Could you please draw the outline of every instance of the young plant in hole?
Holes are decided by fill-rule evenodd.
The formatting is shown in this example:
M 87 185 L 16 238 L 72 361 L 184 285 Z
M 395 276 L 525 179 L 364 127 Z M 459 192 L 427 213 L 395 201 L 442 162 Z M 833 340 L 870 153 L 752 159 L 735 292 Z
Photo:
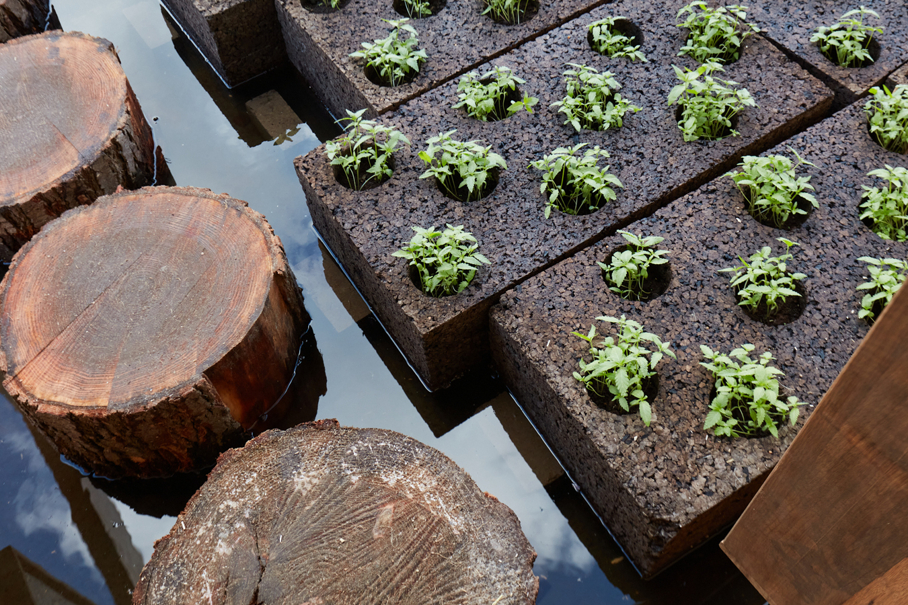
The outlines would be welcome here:
M 654 236 L 640 237 L 628 231 L 618 231 L 627 242 L 627 250 L 615 252 L 612 256 L 608 265 L 598 261 L 599 266 L 605 273 L 610 283 L 609 289 L 622 297 L 631 300 L 642 300 L 651 294 L 644 289 L 644 282 L 649 276 L 651 267 L 665 264 L 669 261 L 664 257 L 670 252 L 655 248 L 664 238 Z
M 871 97 L 863 107 L 868 119 L 871 134 L 883 148 L 898 153 L 908 153 L 908 85 L 900 84 L 890 91 L 885 85 L 881 88 L 874 87 L 869 90 Z
M 616 91 L 622 87 L 614 78 L 612 73 L 607 71 L 600 73 L 595 69 L 584 65 L 569 63 L 572 68 L 564 72 L 566 87 L 566 96 L 560 101 L 553 103 L 551 107 L 559 107 L 558 111 L 566 116 L 565 124 L 570 123 L 578 132 L 584 129 L 602 131 L 623 126 L 624 115 L 629 111 L 637 112 L 641 109 L 633 105 Z
M 415 234 L 407 247 L 393 253 L 393 257 L 405 258 L 418 272 L 422 291 L 430 296 L 439 297 L 460 293 L 468 286 L 475 276 L 477 269 L 483 264 L 490 264 L 489 260 L 478 252 L 478 244 L 476 239 L 471 233 L 464 231 L 463 225 L 455 226 L 448 224 L 444 231 L 436 231 L 434 227 L 424 229 L 416 226 L 412 227 Z
M 809 184 L 810 176 L 797 177 L 794 169 L 803 164 L 810 166 L 815 165 L 800 157 L 795 150 L 789 147 L 798 162 L 793 165 L 791 160 L 785 156 L 775 155 L 765 157 L 745 156 L 739 165 L 741 172 L 731 171 L 724 176 L 731 177 L 747 202 L 748 211 L 756 218 L 770 222 L 777 227 L 782 227 L 792 215 L 806 214 L 806 211 L 798 207 L 798 198 L 802 197 L 812 204 L 814 208 L 818 208 L 818 203 L 815 197 L 806 191 L 815 189 Z
M 795 291 L 795 282 L 805 279 L 806 275 L 799 273 L 788 274 L 786 269 L 788 261 L 794 257 L 789 253 L 790 247 L 800 245 L 784 238 L 776 238 L 786 246 L 786 253 L 776 257 L 771 257 L 771 247 L 765 246 L 748 258 L 749 262 L 740 257 L 742 265 L 720 269 L 719 272 L 733 272 L 730 284 L 737 294 L 740 306 L 744 306 L 755 312 L 762 302 L 766 303 L 767 316 L 772 317 L 789 297 L 800 297 L 799 293 Z
M 673 66 L 675 72 L 681 83 L 672 88 L 668 97 L 668 104 L 672 105 L 676 103 L 682 108 L 681 119 L 678 123 L 686 142 L 702 139 L 715 140 L 728 135 L 735 136 L 740 134 L 732 128 L 732 119 L 746 107 L 753 107 L 757 106 L 747 88 L 736 89 L 737 82 L 715 78 L 711 74 L 718 71 L 725 71 L 719 63 L 707 62 L 694 71 Z
M 755 26 L 746 22 L 746 6 L 730 5 L 711 8 L 703 1 L 694 1 L 679 10 L 675 18 L 685 18 L 676 26 L 689 29 L 690 33 L 678 56 L 687 55 L 702 63 L 707 62 L 730 63 L 739 59 L 741 45 L 744 39 L 760 30 Z
M 530 7 L 532 0 L 482 0 L 486 7 L 481 14 L 485 15 L 488 14 L 492 19 L 509 24 L 519 24 L 521 19 Z
M 396 86 L 411 74 L 418 73 L 421 65 L 427 58 L 425 51 L 418 49 L 418 39 L 416 29 L 406 23 L 410 20 L 405 18 L 397 20 L 381 19 L 392 26 L 392 30 L 386 38 L 376 39 L 374 43 L 362 42 L 363 50 L 357 51 L 348 56 L 365 59 L 367 68 L 371 66 L 381 81 L 390 86 Z M 407 38 L 400 38 L 401 31 L 407 33 Z
M 835 62 L 838 66 L 846 68 L 863 66 L 874 61 L 868 50 L 874 34 L 882 34 L 884 29 L 863 24 L 864 16 L 871 16 L 879 19 L 880 15 L 874 11 L 861 6 L 842 15 L 837 23 L 830 27 L 819 27 L 810 39 L 810 43 L 817 43 L 819 49 L 826 57 Z
M 581 143 L 571 148 L 558 148 L 542 159 L 530 163 L 530 167 L 543 171 L 542 184 L 539 191 L 544 194 L 548 191 L 548 201 L 544 214 L 548 218 L 553 207 L 569 215 L 586 214 L 599 209 L 601 205 L 616 198 L 616 193 L 612 187 L 623 187 L 618 178 L 609 172 L 609 165 L 601 169 L 597 166 L 598 158 L 609 158 L 609 152 L 597 146 L 579 153 L 587 144 Z
M 361 190 L 368 186 L 382 182 L 392 175 L 390 164 L 391 157 L 398 144 L 402 142 L 409 146 L 410 142 L 401 132 L 362 118 L 366 109 L 355 112 L 347 111 L 347 118 L 341 118 L 338 122 L 347 122 L 345 132 L 339 137 L 326 143 L 326 154 L 332 166 L 339 166 L 342 171 L 348 187 L 355 190 Z
M 774 359 L 770 352 L 764 352 L 756 361 L 749 356 L 755 349 L 754 345 L 745 344 L 725 355 L 704 345 L 700 347 L 706 361 L 699 364 L 712 372 L 715 382 L 716 397 L 712 400 L 704 425 L 705 430 L 712 429 L 716 436 L 738 437 L 742 436 L 755 437 L 766 431 L 778 438 L 777 423 L 781 424 L 788 420 L 793 427 L 796 423 L 799 413 L 799 406 L 805 405 L 792 395 L 783 401 L 779 395 L 780 386 L 777 377 L 784 373 L 768 363 Z
M 640 45 L 633 45 L 632 39 L 614 30 L 616 22 L 626 18 L 619 16 L 603 18 L 589 25 L 592 49 L 599 53 L 614 58 L 627 58 L 633 61 L 648 62 L 643 52 L 639 51 Z
M 592 360 L 589 364 L 579 359 L 580 372 L 573 372 L 574 378 L 583 383 L 587 390 L 598 397 L 611 398 L 625 411 L 637 406 L 641 418 L 647 427 L 651 423 L 651 406 L 644 391 L 644 381 L 655 375 L 655 368 L 665 354 L 676 360 L 675 354 L 670 350 L 670 342 L 663 343 L 656 335 L 645 332 L 640 324 L 623 316 L 619 317 L 599 316 L 597 320 L 617 324 L 618 337 L 606 337 L 598 349 L 594 343 L 596 332 L 595 325 L 591 326 L 589 333 L 571 332 L 589 343 Z M 653 350 L 644 346 L 645 341 L 651 343 Z
M 870 281 L 862 283 L 856 289 L 860 291 L 868 291 L 864 295 L 861 302 L 861 309 L 858 314 L 859 318 L 866 318 L 871 322 L 875 320 L 876 316 L 892 299 L 895 294 L 900 288 L 908 275 L 908 263 L 902 260 L 887 258 L 880 259 L 869 257 L 860 257 L 858 260 L 869 264 Z
M 508 98 L 511 93 L 517 90 L 517 85 L 526 82 L 515 76 L 507 66 L 494 66 L 492 70 L 477 76 L 477 72 L 471 72 L 463 76 L 458 82 L 458 95 L 460 102 L 454 105 L 454 109 L 464 107 L 468 115 L 482 121 L 497 120 L 502 120 L 516 113 L 521 109 L 525 109 L 528 113 L 533 113 L 532 107 L 538 103 L 538 99 L 525 94 L 522 100 L 515 101 L 508 103 Z
M 318 6 L 322 6 L 330 8 L 335 9 L 339 8 L 341 0 L 304 0 L 304 4 L 309 4 Z
M 506 161 L 498 154 L 491 152 L 491 146 L 483 147 L 475 141 L 463 142 L 452 139 L 451 135 L 457 131 L 453 130 L 428 139 L 428 149 L 419 152 L 419 156 L 429 167 L 419 178 L 436 177 L 443 188 L 452 198 L 468 202 L 480 199 L 483 195 L 493 170 L 507 170 Z M 467 189 L 467 196 L 462 195 L 461 189 Z
M 883 239 L 899 241 L 908 241 L 908 170 L 902 167 L 894 167 L 886 165 L 884 169 L 872 170 L 867 176 L 874 176 L 886 180 L 886 185 L 882 188 L 863 186 L 864 192 L 860 206 L 860 219 L 872 221 L 871 229 Z
M 410 18 L 418 18 L 427 17 L 432 15 L 431 7 L 429 1 L 419 0 L 402 0 L 405 11 Z

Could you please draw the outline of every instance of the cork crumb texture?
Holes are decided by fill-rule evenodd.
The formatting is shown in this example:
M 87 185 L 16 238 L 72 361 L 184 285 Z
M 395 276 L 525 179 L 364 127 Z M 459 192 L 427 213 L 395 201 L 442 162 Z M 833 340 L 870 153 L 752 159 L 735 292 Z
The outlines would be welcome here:
M 908 61 L 908 46 L 904 42 L 908 36 L 908 3 L 891 0 L 869 0 L 865 2 L 845 3 L 834 0 L 812 0 L 801 2 L 791 2 L 784 0 L 768 0 L 749 3 L 748 20 L 760 27 L 764 35 L 796 58 L 836 90 L 838 103 L 846 104 L 864 96 L 871 87 L 882 84 L 888 75 Z M 860 7 L 875 11 L 880 18 L 869 15 L 850 17 L 862 20 L 865 25 L 884 30 L 881 34 L 873 34 L 868 50 L 874 59 L 871 64 L 861 67 L 842 67 L 823 54 L 816 43 L 809 41 L 819 27 L 833 27 L 845 13 Z
M 868 171 L 904 163 L 904 156 L 883 150 L 868 134 L 866 118 L 859 102 L 767 152 L 793 157 L 788 146 L 817 167 L 799 166 L 798 176 L 810 176 L 819 205 L 800 226 L 785 231 L 760 224 L 747 212 L 743 197 L 730 178 L 720 178 L 627 228 L 636 235 L 664 237 L 658 248 L 668 250 L 672 277 L 666 292 L 649 302 L 629 302 L 608 289 L 597 264 L 625 240 L 615 235 L 532 278 L 504 296 L 491 313 L 492 354 L 507 383 L 622 546 L 645 576 L 653 575 L 735 520 L 868 332 L 868 323 L 858 317 L 863 293 L 855 289 L 870 276 L 859 256 L 906 259 L 908 244 L 881 239 L 860 220 L 858 210 L 864 185 L 880 185 Z M 702 363 L 701 344 L 724 353 L 747 342 L 756 346 L 754 356 L 768 350 L 783 373 L 781 394 L 804 401 L 797 426 L 781 428 L 779 437 L 722 439 L 703 429 L 714 381 Z M 570 332 L 587 333 L 593 323 L 601 336 L 614 336 L 616 330 L 595 317 L 625 315 L 670 344 L 679 359 L 659 363 L 659 392 L 652 401 L 653 419 L 647 428 L 637 414 L 616 415 L 598 407 L 573 375 L 581 358 L 590 362 L 589 345 Z M 779 236 L 796 242 L 787 270 L 806 274 L 803 285 L 806 303 L 800 316 L 783 325 L 770 326 L 750 318 L 738 304 L 727 275 L 718 272 L 768 245 L 776 256 L 784 252 Z
M 677 1 L 671 10 L 640 2 L 620 2 L 603 6 L 481 67 L 506 66 L 523 81 L 518 90 L 539 100 L 532 114 L 523 111 L 498 122 L 481 122 L 452 107 L 458 100 L 456 80 L 429 92 L 378 120 L 409 137 L 412 147 L 401 146 L 394 154 L 395 170 L 389 181 L 367 191 L 353 191 L 337 182 L 322 145 L 295 162 L 315 226 L 418 372 L 435 389 L 487 358 L 486 333 L 488 306 L 507 289 L 619 228 L 650 213 L 733 167 L 741 156 L 762 151 L 821 118 L 832 104 L 832 92 L 758 35 L 746 39 L 741 60 L 727 66 L 723 76 L 748 89 L 759 107 L 744 109 L 736 125 L 740 136 L 708 141 L 685 142 L 666 97 L 677 81 L 673 65 L 696 69 L 695 60 L 676 56 L 688 34 L 673 24 Z M 462 294 L 436 300 L 424 295 L 409 281 L 407 262 L 390 255 L 413 237 L 412 226 L 438 226 L 461 225 L 479 239 L 479 251 L 492 262 Z M 553 211 L 550 218 L 543 217 L 547 198 L 539 192 L 542 172 L 528 165 L 557 149 L 581 143 L 606 149 L 611 157 L 598 161 L 622 182 L 615 199 L 589 215 L 575 216 Z M 466 203 L 447 198 L 431 179 L 419 179 L 427 166 L 418 156 L 432 136 L 453 130 L 458 141 L 478 140 L 507 161 L 494 190 L 482 200 Z M 564 98 L 566 63 L 583 63 L 602 72 L 611 71 L 621 87 L 619 93 L 641 109 L 626 115 L 622 128 L 577 132 L 551 104 Z M 623 16 L 640 29 L 648 64 L 594 53 L 586 39 L 590 23 L 608 16 Z
M 92 205 L 73 209 L 48 225 L 16 255 L 0 287 L 0 311 L 2 315 L 0 368 L 5 374 L 4 386 L 25 414 L 75 465 L 102 476 L 164 476 L 209 467 L 223 449 L 240 443 L 246 429 L 281 398 L 293 374 L 302 337 L 309 324 L 302 297 L 279 240 L 263 217 L 238 200 L 202 189 L 157 187 L 105 196 Z
M 226 452 L 179 517 L 170 533 L 156 543 L 154 553 L 142 572 L 132 600 L 134 605 L 216 603 L 227 604 L 272 603 L 497 604 L 528 605 L 535 603 L 539 584 L 531 569 L 537 554 L 525 538 L 515 513 L 492 496 L 481 491 L 467 473 L 438 451 L 401 434 L 386 430 L 343 428 L 334 420 L 324 420 L 283 431 L 268 431 L 248 442 L 244 448 Z

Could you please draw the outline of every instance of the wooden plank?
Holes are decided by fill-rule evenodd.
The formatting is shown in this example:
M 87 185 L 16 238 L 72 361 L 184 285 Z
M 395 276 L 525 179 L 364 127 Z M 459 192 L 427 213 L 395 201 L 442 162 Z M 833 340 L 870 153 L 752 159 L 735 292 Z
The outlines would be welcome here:
M 880 577 L 867 586 L 844 605 L 903 605 L 908 602 L 908 558 L 905 558 Z
M 879 583 L 890 595 L 908 591 L 908 573 L 903 564 L 908 554 L 908 525 L 903 516 L 908 500 L 908 346 L 908 287 L 894 297 L 741 518 L 722 543 L 722 548 L 772 605 L 855 604 L 873 602 L 849 601 L 854 595 Z M 908 603 L 906 598 L 885 603 Z

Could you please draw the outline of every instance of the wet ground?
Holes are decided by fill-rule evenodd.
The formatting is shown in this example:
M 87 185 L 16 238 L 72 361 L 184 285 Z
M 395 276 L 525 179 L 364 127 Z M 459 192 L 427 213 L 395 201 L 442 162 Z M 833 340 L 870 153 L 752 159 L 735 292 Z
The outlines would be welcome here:
M 337 418 L 343 425 L 387 428 L 404 433 L 444 452 L 470 473 L 481 489 L 490 492 L 514 510 L 538 556 L 534 570 L 540 578 L 539 604 L 551 604 L 757 605 L 765 602 L 712 541 L 649 583 L 642 581 L 503 386 L 490 372 L 479 372 L 441 393 L 429 394 L 316 237 L 291 160 L 339 133 L 333 119 L 289 66 L 229 91 L 197 52 L 153 0 L 54 0 L 54 5 L 63 27 L 112 40 L 148 120 L 157 117 L 154 129 L 176 183 L 229 193 L 265 215 L 284 243 L 288 258 L 303 289 L 312 327 L 297 380 L 310 380 L 319 418 Z M 86 476 L 62 460 L 47 440 L 28 425 L 4 392 L 0 398 L 0 549 L 10 545 L 56 579 L 97 604 L 127 604 L 141 568 L 203 478 L 183 477 L 166 481 L 110 481 Z M 51 585 L 53 580 L 34 570 L 29 581 Z

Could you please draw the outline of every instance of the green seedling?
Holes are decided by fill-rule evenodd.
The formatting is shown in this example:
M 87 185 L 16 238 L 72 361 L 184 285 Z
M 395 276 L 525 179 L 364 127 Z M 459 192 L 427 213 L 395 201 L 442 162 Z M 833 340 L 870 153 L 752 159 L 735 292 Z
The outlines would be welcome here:
M 409 146 L 410 142 L 402 133 L 371 120 L 362 119 L 366 109 L 355 112 L 347 111 L 347 118 L 341 118 L 338 122 L 347 122 L 345 132 L 339 137 L 326 143 L 326 154 L 332 166 L 339 166 L 342 171 L 345 185 L 355 190 L 361 190 L 369 186 L 378 184 L 392 175 L 390 160 L 394 151 L 401 142 Z
M 859 261 L 868 263 L 868 270 L 870 274 L 870 281 L 861 284 L 857 287 L 857 291 L 866 291 L 862 299 L 858 318 L 866 318 L 869 322 L 873 322 L 878 314 L 892 299 L 895 294 L 900 288 L 908 275 L 908 264 L 903 260 L 888 258 L 859 257 Z
M 509 24 L 519 24 L 527 11 L 530 7 L 532 0 L 482 0 L 486 7 L 481 14 L 488 15 L 495 20 L 501 22 Z
M 373 40 L 374 43 L 362 42 L 363 49 L 350 54 L 349 57 L 365 59 L 366 67 L 374 69 L 380 81 L 389 86 L 396 86 L 403 82 L 407 77 L 420 71 L 420 67 L 427 57 L 426 53 L 418 48 L 418 39 L 416 30 L 406 22 L 410 20 L 405 18 L 397 20 L 381 19 L 393 27 L 387 38 Z M 401 38 L 401 32 L 407 33 L 409 37 Z
M 533 113 L 532 107 L 538 103 L 538 99 L 525 94 L 521 100 L 508 103 L 507 99 L 512 92 L 517 90 L 517 86 L 526 82 L 515 76 L 507 66 L 494 66 L 491 70 L 481 74 L 471 72 L 463 76 L 458 82 L 458 96 L 460 101 L 452 107 L 456 109 L 464 107 L 468 115 L 483 121 L 493 121 L 505 119 L 523 109 L 529 113 Z
M 715 78 L 711 74 L 718 71 L 725 71 L 719 63 L 707 62 L 694 71 L 673 66 L 676 75 L 682 82 L 671 89 L 668 99 L 668 105 L 678 104 L 682 108 L 680 120 L 678 124 L 686 141 L 695 141 L 699 139 L 715 140 L 728 135 L 735 136 L 740 135 L 732 126 L 732 119 L 746 107 L 757 107 L 747 88 L 736 89 L 737 82 Z
M 646 426 L 650 425 L 652 414 L 651 405 L 644 391 L 644 381 L 655 375 L 656 366 L 666 354 L 676 360 L 675 354 L 670 349 L 670 342 L 663 343 L 656 335 L 645 332 L 640 324 L 623 316 L 619 317 L 599 316 L 596 320 L 617 324 L 618 337 L 607 337 L 598 348 L 594 343 L 597 334 L 594 324 L 587 334 L 572 332 L 575 336 L 589 342 L 592 361 L 588 363 L 579 360 L 580 372 L 573 372 L 573 377 L 582 383 L 589 392 L 599 397 L 612 399 L 625 411 L 630 411 L 632 407 L 637 407 L 641 418 Z M 652 350 L 643 345 L 651 342 Z
M 616 192 L 612 187 L 623 187 L 618 178 L 609 172 L 609 166 L 600 169 L 597 164 L 599 158 L 609 158 L 608 152 L 596 146 L 580 153 L 587 144 L 581 143 L 571 148 L 558 148 L 542 159 L 530 163 L 530 167 L 543 171 L 542 183 L 540 187 L 540 192 L 547 195 L 547 203 L 544 214 L 548 219 L 553 207 L 569 215 L 587 214 L 599 209 L 601 205 L 616 198 Z
M 634 61 L 648 62 L 643 52 L 639 51 L 641 45 L 633 45 L 632 39 L 616 31 L 615 27 L 617 22 L 626 18 L 619 16 L 603 18 L 589 25 L 590 39 L 592 49 L 601 54 L 614 58 L 627 58 Z
M 837 23 L 830 27 L 819 27 L 810 39 L 811 43 L 816 43 L 820 51 L 828 58 L 839 66 L 847 68 L 863 66 L 875 62 L 868 50 L 874 34 L 883 34 L 883 28 L 869 26 L 863 23 L 865 15 L 879 19 L 881 15 L 862 6 L 858 9 L 851 10 L 842 15 Z
M 480 199 L 485 193 L 492 174 L 507 168 L 505 160 L 498 154 L 491 152 L 491 146 L 483 147 L 475 141 L 461 142 L 450 137 L 457 130 L 453 130 L 428 139 L 428 149 L 419 152 L 419 156 L 429 167 L 419 178 L 435 177 L 442 188 L 452 198 L 467 202 Z M 465 188 L 466 196 L 462 193 Z
M 795 282 L 807 277 L 801 273 L 788 274 L 787 269 L 787 262 L 793 258 L 789 250 L 798 244 L 784 238 L 776 238 L 786 246 L 786 253 L 776 257 L 771 257 L 771 248 L 767 246 L 750 256 L 748 260 L 738 257 L 742 264 L 738 266 L 720 269 L 719 273 L 728 272 L 733 273 L 730 284 L 737 294 L 740 305 L 756 312 L 760 304 L 765 302 L 767 317 L 772 317 L 790 297 L 801 297 L 795 289 Z
M 739 60 L 743 40 L 761 30 L 752 24 L 746 22 L 746 6 L 736 5 L 721 6 L 713 8 L 703 1 L 694 1 L 679 10 L 675 18 L 684 20 L 676 26 L 689 29 L 690 33 L 678 55 L 688 55 L 700 63 L 713 62 L 725 64 Z
M 434 227 L 424 229 L 416 226 L 412 227 L 415 234 L 406 247 L 393 253 L 392 256 L 406 259 L 418 272 L 421 290 L 430 296 L 439 297 L 460 293 L 470 284 L 481 264 L 490 264 L 489 260 L 478 252 L 478 242 L 472 234 L 465 231 L 462 225 L 455 227 L 449 224 L 444 231 L 436 231 Z
M 815 165 L 800 157 L 795 150 L 788 147 L 797 160 L 795 165 L 789 158 L 779 155 L 762 157 L 756 156 L 744 156 L 739 166 L 742 170 L 729 172 L 724 176 L 731 177 L 747 202 L 748 211 L 757 219 L 782 227 L 792 216 L 806 214 L 806 211 L 798 207 L 798 198 L 804 198 L 817 209 L 818 201 L 807 190 L 813 191 L 814 187 L 809 184 L 810 176 L 797 177 L 795 169 L 802 164 L 810 166 Z
M 871 96 L 864 106 L 864 110 L 867 115 L 871 134 L 883 148 L 898 153 L 908 153 L 908 85 L 901 84 L 890 90 L 884 86 L 880 88 L 874 87 L 869 90 Z
M 908 170 L 902 167 L 894 167 L 886 165 L 884 169 L 873 170 L 868 175 L 883 179 L 886 183 L 884 187 L 878 187 L 862 186 L 864 192 L 860 206 L 860 219 L 872 221 L 871 229 L 883 239 L 899 241 L 908 241 Z
M 780 398 L 778 377 L 783 375 L 782 371 L 768 364 L 774 359 L 770 352 L 764 352 L 757 361 L 748 356 L 756 348 L 751 344 L 745 344 L 725 355 L 704 345 L 700 347 L 706 361 L 699 364 L 713 373 L 716 395 L 712 401 L 704 425 L 705 430 L 712 429 L 715 435 L 735 438 L 742 436 L 754 437 L 766 432 L 778 438 L 778 423 L 783 424 L 787 419 L 793 427 L 798 420 L 799 406 L 806 405 L 795 397 Z
M 571 124 L 579 133 L 582 129 L 602 131 L 623 126 L 624 115 L 629 111 L 637 112 L 641 109 L 633 105 L 617 92 L 621 87 L 612 73 L 607 71 L 600 73 L 595 69 L 584 65 L 569 63 L 572 68 L 564 72 L 566 88 L 566 96 L 560 101 L 553 103 L 551 107 L 559 107 L 558 111 L 566 116 L 565 124 Z
M 644 288 L 644 283 L 649 276 L 652 267 L 666 264 L 669 260 L 664 257 L 670 252 L 655 247 L 665 238 L 653 236 L 641 237 L 629 232 L 619 230 L 618 232 L 627 242 L 627 249 L 616 252 L 612 255 L 609 264 L 598 262 L 599 266 L 605 273 L 610 284 L 609 289 L 622 297 L 631 300 L 642 300 L 648 297 L 651 293 Z

